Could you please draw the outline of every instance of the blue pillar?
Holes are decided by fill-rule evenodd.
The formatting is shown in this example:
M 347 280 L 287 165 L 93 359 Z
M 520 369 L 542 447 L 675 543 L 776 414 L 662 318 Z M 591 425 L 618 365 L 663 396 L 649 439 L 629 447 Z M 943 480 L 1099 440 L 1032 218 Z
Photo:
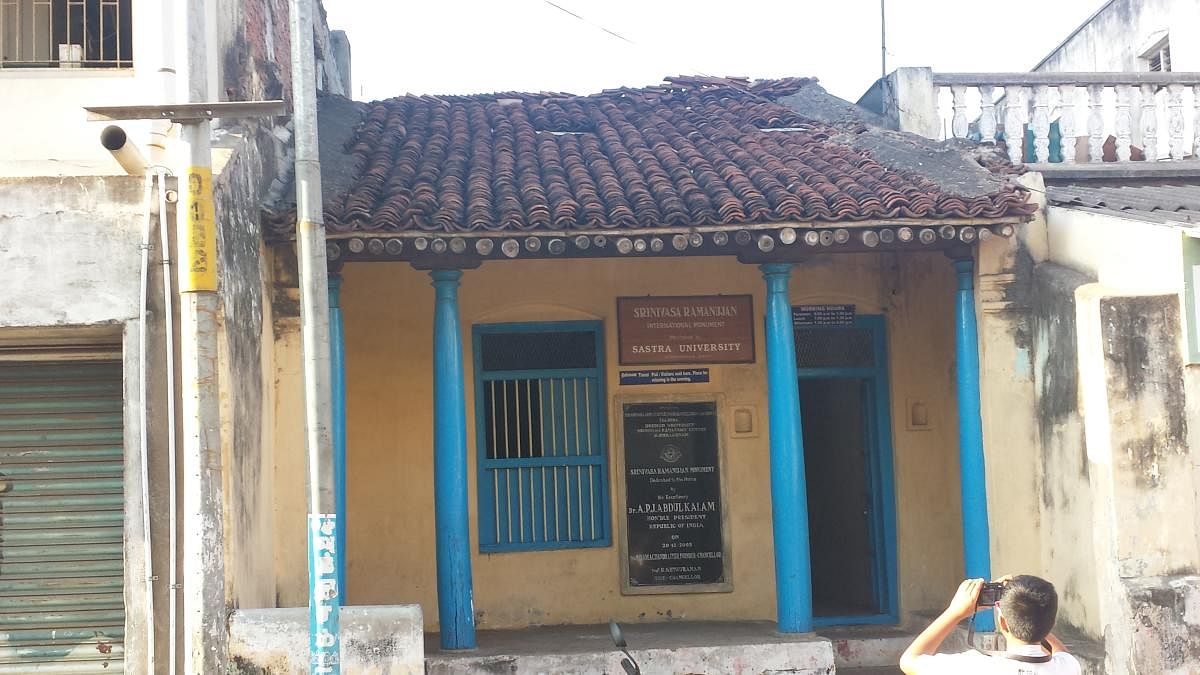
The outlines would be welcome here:
M 437 269 L 430 272 L 435 292 L 434 341 L 433 359 L 434 375 L 434 458 L 438 598 L 441 642 L 442 649 L 472 649 L 476 644 L 473 610 L 473 585 L 471 568 L 467 484 L 467 459 L 464 375 L 457 292 L 462 272 L 455 269 Z
M 340 305 L 341 277 L 331 274 L 328 281 L 329 304 L 330 318 L 329 322 L 331 377 L 332 433 L 334 458 L 333 465 L 336 515 L 338 524 L 336 534 L 337 580 L 344 604 L 347 588 L 345 584 L 347 519 L 346 514 L 346 405 L 345 354 L 342 312 Z
M 974 263 L 970 258 L 954 260 L 958 283 L 956 307 L 956 372 L 958 407 L 962 518 L 965 572 L 968 578 L 991 579 L 990 560 L 990 544 L 987 505 L 985 464 L 980 407 L 979 356 L 973 281 Z M 976 625 L 979 630 L 989 631 L 994 629 L 992 613 L 984 612 L 977 616 Z
M 812 630 L 812 598 L 808 516 L 804 457 L 793 327 L 788 285 L 792 265 L 784 263 L 760 265 L 767 287 L 765 317 L 766 350 L 768 378 L 771 488 L 778 626 L 780 633 L 808 632 Z

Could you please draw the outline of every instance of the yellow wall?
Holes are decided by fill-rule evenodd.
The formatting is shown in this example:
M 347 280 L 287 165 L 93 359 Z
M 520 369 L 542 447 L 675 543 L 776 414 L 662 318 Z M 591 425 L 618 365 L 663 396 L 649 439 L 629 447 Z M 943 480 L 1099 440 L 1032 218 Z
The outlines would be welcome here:
M 732 593 L 625 596 L 620 594 L 618 545 L 623 519 L 616 513 L 618 478 L 614 462 L 609 461 L 614 545 L 607 548 L 473 556 L 476 610 L 481 628 L 621 620 L 692 619 L 772 619 L 775 611 L 770 508 L 765 360 L 762 331 L 763 283 L 758 269 L 725 257 L 678 260 L 517 261 L 489 263 L 464 273 L 460 296 L 467 383 L 471 387 L 471 325 L 479 322 L 597 319 L 604 321 L 611 457 L 619 456 L 613 445 L 614 395 L 720 392 L 726 405 L 755 405 L 757 438 L 729 439 L 727 417 L 724 464 L 734 589 Z M 429 631 L 437 628 L 432 459 L 432 292 L 427 275 L 403 264 L 354 264 L 345 269 L 343 290 L 348 382 L 348 604 L 421 603 Z M 793 304 L 854 303 L 860 313 L 886 313 L 889 330 L 902 613 L 939 609 L 962 574 L 954 401 L 953 328 L 954 277 L 949 260 L 937 252 L 900 256 L 890 254 L 821 256 L 796 268 L 791 287 Z M 755 295 L 757 358 L 753 365 L 711 365 L 711 383 L 690 385 L 618 386 L 615 298 L 622 295 L 695 295 L 745 292 Z M 280 606 L 298 606 L 307 603 L 304 524 L 304 465 L 297 335 L 277 336 L 277 561 Z M 473 395 L 467 390 L 473 546 L 476 550 Z M 908 404 L 918 400 L 930 410 L 931 430 L 908 430 Z

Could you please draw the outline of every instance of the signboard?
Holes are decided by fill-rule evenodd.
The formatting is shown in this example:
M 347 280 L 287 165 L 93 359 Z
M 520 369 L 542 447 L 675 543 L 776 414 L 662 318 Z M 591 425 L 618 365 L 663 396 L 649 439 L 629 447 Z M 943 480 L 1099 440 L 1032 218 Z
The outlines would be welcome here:
M 794 327 L 822 326 L 850 326 L 854 323 L 856 311 L 855 305 L 845 304 L 847 305 L 804 305 L 792 307 L 792 318 Z
M 727 549 L 724 533 L 717 409 L 716 400 L 623 403 L 621 409 L 624 446 L 625 526 L 622 567 L 624 593 L 708 592 L 733 590 L 728 578 Z
M 717 363 L 752 363 L 754 359 L 753 303 L 750 295 L 694 296 L 622 297 L 617 299 L 619 355 L 621 365 Z
M 657 384 L 704 383 L 710 382 L 710 372 L 708 368 L 691 368 L 689 369 L 663 370 L 632 370 L 620 371 L 620 385 Z

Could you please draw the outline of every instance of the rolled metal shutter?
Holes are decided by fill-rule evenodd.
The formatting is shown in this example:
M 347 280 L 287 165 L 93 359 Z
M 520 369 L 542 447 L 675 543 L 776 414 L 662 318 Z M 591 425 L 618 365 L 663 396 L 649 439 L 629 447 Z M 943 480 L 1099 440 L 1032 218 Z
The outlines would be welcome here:
M 123 673 L 124 613 L 123 588 L 123 485 L 122 370 L 118 362 L 0 362 L 0 673 Z

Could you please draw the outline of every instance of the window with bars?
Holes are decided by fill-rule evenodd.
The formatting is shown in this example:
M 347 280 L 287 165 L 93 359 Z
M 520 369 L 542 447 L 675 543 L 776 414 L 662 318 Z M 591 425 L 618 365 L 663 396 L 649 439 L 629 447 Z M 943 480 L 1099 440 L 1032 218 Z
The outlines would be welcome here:
M 556 323 L 476 325 L 474 332 L 480 547 L 483 552 L 500 552 L 607 546 L 610 542 L 604 405 L 602 332 L 599 322 L 560 322 Z
M 132 68 L 132 0 L 0 0 L 0 68 Z
M 1149 72 L 1169 72 L 1172 70 L 1171 63 L 1170 46 L 1168 40 L 1163 40 L 1162 42 L 1144 54 L 1142 58 L 1146 62 Z

